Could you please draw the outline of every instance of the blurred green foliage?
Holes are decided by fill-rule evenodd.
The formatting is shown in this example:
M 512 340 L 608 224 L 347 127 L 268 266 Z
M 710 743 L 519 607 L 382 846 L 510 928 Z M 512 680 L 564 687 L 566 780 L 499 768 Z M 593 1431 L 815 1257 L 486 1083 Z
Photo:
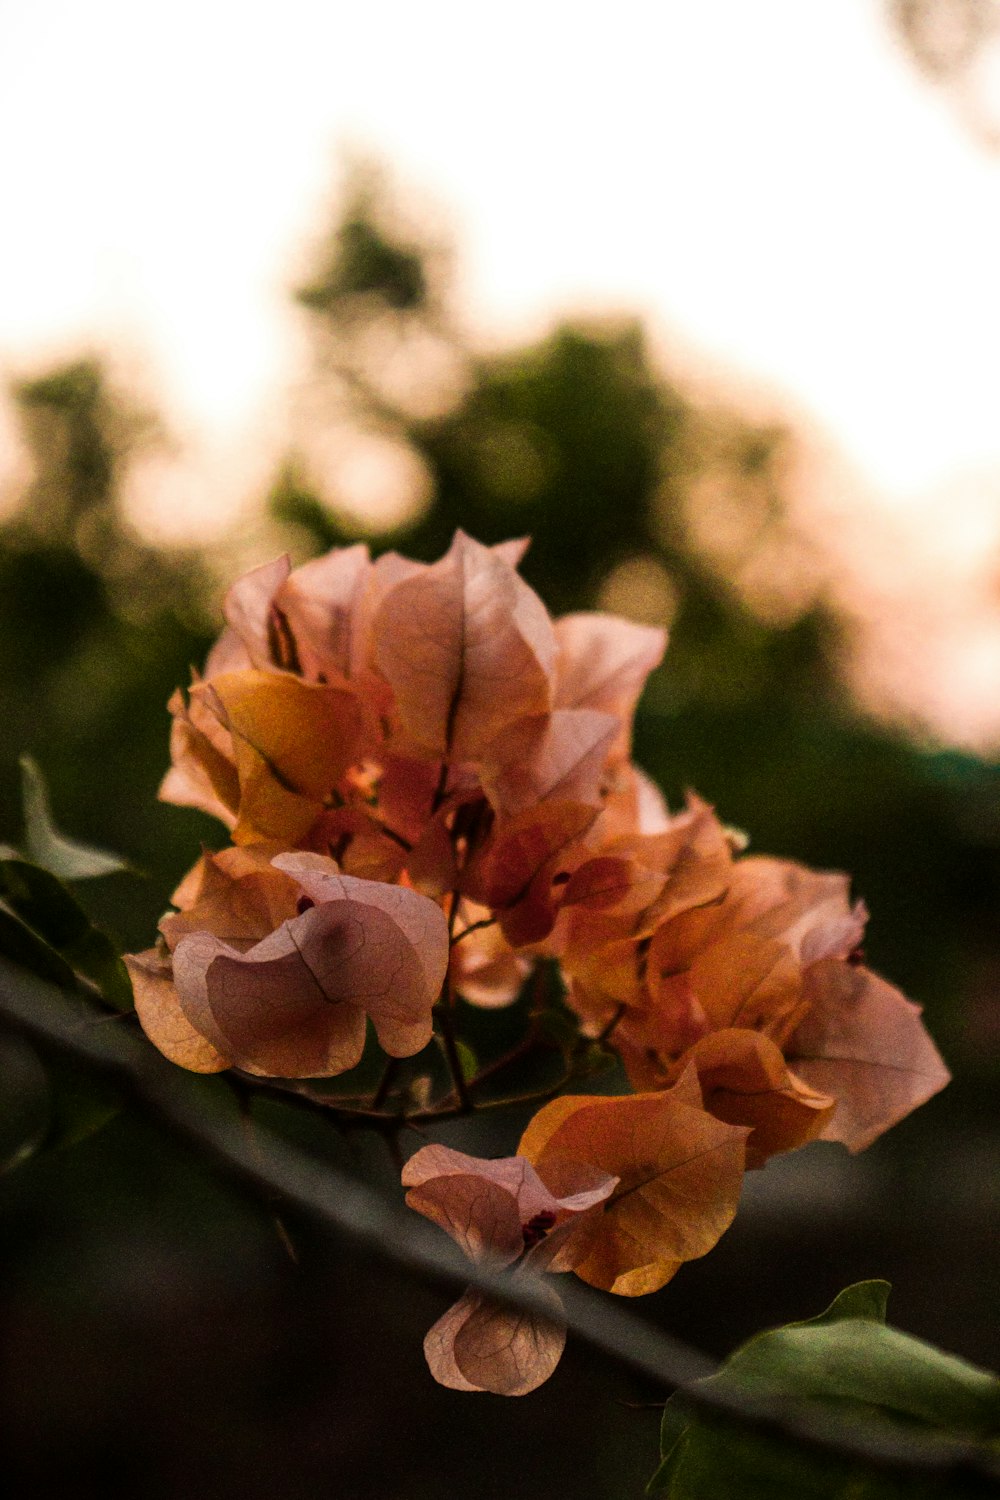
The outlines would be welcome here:
M 974 1000 L 982 968 L 996 959 L 995 914 L 1000 906 L 1000 773 L 968 757 L 929 753 L 862 718 L 841 686 L 840 664 L 848 628 L 818 591 L 797 588 L 796 558 L 804 544 L 786 507 L 794 435 L 701 400 L 658 369 L 638 321 L 565 322 L 532 343 L 497 352 L 471 346 L 450 307 L 447 256 L 396 215 L 384 180 L 364 167 L 356 169 L 336 220 L 297 299 L 315 351 L 301 451 L 290 453 L 268 497 L 276 552 L 288 544 L 299 559 L 365 534 L 333 483 L 320 486 L 307 459 L 309 443 L 361 432 L 403 450 L 426 482 L 405 520 L 368 539 L 428 560 L 444 552 L 457 525 L 486 542 L 531 534 L 523 571 L 554 612 L 605 606 L 672 625 L 667 660 L 650 684 L 637 725 L 637 753 L 675 804 L 691 785 L 752 836 L 752 848 L 850 870 L 876 917 L 869 934 L 871 960 L 930 1006 L 932 1027 L 983 1060 L 984 1050 Z M 88 357 L 13 387 L 33 474 L 17 512 L 0 534 L 0 838 L 18 842 L 17 756 L 30 751 L 51 783 L 56 821 L 70 834 L 121 850 L 149 879 L 114 876 L 85 892 L 89 908 L 133 947 L 146 944 L 173 883 L 194 858 L 200 840 L 222 842 L 222 831 L 200 815 L 158 805 L 154 792 L 167 761 L 166 698 L 201 660 L 218 627 L 207 562 L 146 545 L 126 524 L 119 501 L 130 464 L 161 438 L 156 418 L 112 385 L 98 360 Z
M 400 268 L 418 254 L 410 227 L 394 223 L 389 203 L 362 171 L 299 299 L 308 310 L 323 423 L 376 433 L 407 449 L 427 472 L 430 500 L 378 542 L 424 559 L 442 554 L 456 525 L 488 543 L 519 533 L 533 537 L 522 571 L 555 613 L 603 605 L 672 626 L 666 661 L 649 685 L 637 722 L 636 754 L 675 803 L 692 786 L 751 836 L 753 849 L 849 870 L 874 913 L 868 948 L 874 963 L 929 1006 L 932 1028 L 992 1069 L 975 1027 L 1000 1029 L 972 1003 L 984 966 L 998 962 L 996 913 L 1000 908 L 1000 769 L 956 753 L 931 753 L 862 717 L 843 685 L 841 666 L 851 626 L 836 615 L 821 590 L 803 596 L 796 586 L 796 549 L 806 545 L 787 514 L 793 433 L 754 423 L 735 410 L 706 405 L 657 368 L 638 322 L 565 323 L 527 346 L 491 353 L 469 347 L 448 312 L 447 288 L 429 243 L 423 274 L 400 299 Z M 305 477 L 308 467 L 292 458 L 274 485 L 270 509 L 300 551 L 312 554 L 358 538 L 358 521 Z M 428 416 L 420 410 L 421 350 L 430 342 L 447 349 L 460 391 Z M 409 388 L 398 372 L 412 365 Z
M 927 752 L 861 717 L 842 685 L 840 663 L 848 624 L 796 580 L 797 536 L 786 507 L 794 435 L 706 403 L 658 368 L 638 321 L 566 322 L 534 341 L 498 353 L 470 342 L 450 307 L 446 254 L 397 217 L 377 178 L 358 175 L 297 299 L 315 350 L 300 433 L 266 500 L 275 554 L 287 545 L 299 560 L 366 533 L 337 479 L 324 484 L 310 447 L 356 433 L 396 445 L 423 479 L 405 520 L 369 539 L 427 559 L 441 554 L 457 525 L 486 542 L 531 533 L 524 573 L 555 613 L 598 606 L 671 623 L 671 645 L 637 719 L 636 753 L 675 804 L 692 785 L 765 851 L 850 870 L 873 912 L 870 961 L 924 1003 L 960 1081 L 871 1153 L 894 1167 L 878 1196 L 879 1224 L 740 1221 L 718 1250 L 662 1295 L 676 1330 L 717 1349 L 853 1274 L 889 1270 L 908 1304 L 932 1318 L 939 1299 L 925 1268 L 935 1253 L 954 1285 L 977 1266 L 987 1232 L 952 1228 L 924 1168 L 950 1131 L 984 1130 L 1000 1053 L 996 976 L 1000 969 L 1000 771 L 964 755 Z M 99 1134 L 0 1181 L 0 1216 L 17 1229 L 1 1256 L 6 1384 L 15 1492 L 186 1494 L 313 1496 L 329 1484 L 347 1500 L 540 1493 L 603 1497 L 637 1491 L 653 1451 L 652 1423 L 617 1402 L 655 1397 L 571 1350 L 554 1382 L 530 1402 L 480 1405 L 431 1385 L 418 1347 L 438 1300 L 293 1226 L 304 1264 L 293 1271 L 266 1215 L 221 1192 L 200 1166 L 126 1113 Z M 211 559 L 153 549 L 128 527 L 121 501 L 130 466 L 159 438 L 158 425 L 88 356 L 11 389 L 33 473 L 17 510 L 0 531 L 0 842 L 24 847 L 18 757 L 29 752 L 46 774 L 56 826 L 72 838 L 119 851 L 146 875 L 116 874 L 73 888 L 80 905 L 131 949 L 147 946 L 176 879 L 224 831 L 204 816 L 154 800 L 168 757 L 167 697 L 201 662 L 220 625 Z M 0 1040 L 6 1090 L 25 1095 L 10 1152 L 64 1131 L 68 1083 Z M 950 1312 L 965 1319 L 965 1342 L 988 1360 L 997 1306 L 983 1278 Z M 87 1099 L 72 1119 L 99 1120 L 114 1104 Z M 464 1143 L 493 1155 L 504 1147 L 493 1138 Z

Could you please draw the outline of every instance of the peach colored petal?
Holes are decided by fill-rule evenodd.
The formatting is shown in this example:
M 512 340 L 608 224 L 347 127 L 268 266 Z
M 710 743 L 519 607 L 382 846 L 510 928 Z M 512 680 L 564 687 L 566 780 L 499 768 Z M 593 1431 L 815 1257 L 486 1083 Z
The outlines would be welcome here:
M 244 953 L 232 948 L 206 932 L 184 937 L 174 953 L 174 978 L 183 1011 L 194 1028 L 223 1049 L 241 1069 L 268 1077 L 329 1077 L 348 1070 L 359 1062 L 365 1044 L 365 1010 L 349 1002 L 338 983 L 330 950 L 355 957 L 359 937 L 343 920 L 343 914 L 319 913 L 315 908 L 297 920 L 298 932 L 288 923 Z M 317 940 L 317 927 L 326 935 L 332 930 L 333 941 L 321 947 Z
M 548 710 L 551 702 L 551 674 L 556 650 L 551 622 L 540 600 L 500 556 L 458 532 L 446 557 L 419 574 L 405 577 L 387 590 L 372 620 L 376 664 L 393 689 L 402 723 L 413 742 L 436 755 L 460 760 L 472 758 L 515 718 Z
M 584 804 L 551 802 L 527 810 L 498 826 L 485 846 L 466 866 L 462 875 L 462 889 L 474 900 L 493 909 L 510 907 L 525 897 L 531 884 L 554 856 L 568 853 L 594 822 L 594 808 Z
M 594 857 L 600 862 L 591 873 L 585 864 L 578 867 L 565 892 L 555 945 L 572 971 L 580 958 L 611 942 L 625 938 L 644 939 L 685 912 L 718 906 L 732 878 L 732 854 L 726 834 L 710 806 L 692 798 L 687 810 L 673 818 L 664 833 L 612 840 Z M 692 954 L 702 942 L 702 924 L 693 929 L 698 939 L 689 945 Z M 614 886 L 619 888 L 617 899 L 612 899 Z
M 483 1389 L 463 1376 L 456 1361 L 454 1347 L 456 1337 L 473 1311 L 480 1305 L 481 1299 L 478 1293 L 467 1291 L 429 1330 L 423 1342 L 424 1353 L 430 1373 L 439 1384 L 448 1388 L 466 1392 L 474 1392 Z
M 779 1029 L 784 1020 L 798 1011 L 802 1004 L 802 971 L 783 944 L 756 937 L 752 932 L 735 932 L 696 953 L 687 968 L 687 979 L 712 1028 L 741 1027 L 752 1029 Z M 650 948 L 648 982 L 654 1005 L 663 983 L 669 984 L 679 967 L 660 928 Z
M 610 714 L 584 709 L 557 709 L 550 713 L 518 719 L 481 753 L 480 782 L 498 814 L 505 817 L 517 815 L 548 799 L 600 805 L 603 770 L 619 722 Z
M 458 877 L 458 869 L 453 838 L 443 815 L 439 814 L 427 824 L 406 858 L 406 867 L 409 880 L 415 888 L 436 899 L 440 899 L 455 889 Z
M 490 550 L 506 564 L 512 568 L 517 568 L 530 548 L 531 542 L 530 536 L 510 539 L 493 545 Z
M 748 1030 L 721 1030 L 705 1036 L 694 1044 L 684 1061 L 693 1063 L 700 1081 L 706 1110 L 728 1123 L 749 1126 L 753 1131 L 747 1142 L 747 1166 L 758 1167 L 772 1155 L 797 1148 L 818 1137 L 830 1121 L 837 1100 L 812 1088 L 788 1068 L 779 1048 L 765 1036 Z
M 233 834 L 238 843 L 271 837 L 297 842 L 306 832 L 360 751 L 362 718 L 359 700 L 349 691 L 306 682 L 285 673 L 249 671 L 220 677 L 193 690 L 193 696 L 203 697 L 232 734 L 240 789 L 240 817 Z
M 304 893 L 318 903 L 343 902 L 356 909 L 361 922 L 373 922 L 373 932 L 389 929 L 386 956 L 374 951 L 366 955 L 371 971 L 371 983 L 356 976 L 357 993 L 371 997 L 364 1000 L 383 1045 L 389 1052 L 393 1027 L 415 1025 L 421 1033 L 427 1027 L 423 1045 L 430 1040 L 429 1009 L 437 1000 L 446 974 L 449 955 L 448 924 L 443 912 L 432 900 L 409 888 L 340 875 L 331 861 L 309 854 L 286 854 L 273 859 L 273 865 L 294 878 Z M 400 967 L 393 980 L 396 989 L 386 991 L 384 972 L 390 951 Z
M 164 1056 L 181 1067 L 200 1073 L 214 1073 L 230 1067 L 230 1059 L 215 1049 L 206 1038 L 192 1026 L 182 1010 L 172 978 L 171 968 L 154 948 L 135 955 L 125 955 L 124 960 L 132 982 L 136 1012 L 145 1034 Z
M 474 1174 L 455 1172 L 431 1177 L 410 1188 L 406 1196 L 407 1205 L 434 1222 L 454 1239 L 469 1258 L 475 1261 L 489 1260 L 499 1265 L 508 1265 L 520 1256 L 524 1248 L 521 1217 L 516 1199 L 501 1185 L 477 1170 Z M 408 1180 L 404 1169 L 403 1181 L 405 1186 Z
M 283 856 L 301 890 L 318 903 L 246 950 L 235 948 L 207 932 L 182 937 L 174 953 L 174 975 L 181 1006 L 191 1025 L 246 1070 L 279 1076 L 331 1076 L 356 1065 L 364 1045 L 366 1012 L 371 1017 L 382 1046 L 393 1056 L 413 1055 L 429 1042 L 432 1030 L 431 1013 L 447 965 L 447 927 L 442 913 L 432 902 L 412 891 L 328 873 L 336 868 L 318 855 Z
M 705 1254 L 728 1227 L 737 1209 L 744 1165 L 745 1128 L 727 1125 L 671 1094 L 653 1093 L 621 1097 L 565 1096 L 542 1109 L 527 1128 L 519 1147 L 546 1179 L 546 1164 L 564 1158 L 585 1163 L 620 1180 L 597 1224 L 589 1254 L 575 1272 L 591 1284 L 624 1295 L 641 1295 L 664 1284 L 683 1261 Z
M 484 1008 L 497 1008 L 510 1004 L 517 998 L 532 967 L 531 960 L 515 952 L 506 939 L 498 923 L 473 931 L 455 943 L 452 949 L 450 964 L 451 979 L 457 992 L 471 1004 Z M 489 910 L 464 901 L 460 909 L 460 924 L 456 930 L 459 935 L 466 926 L 474 926 L 477 921 L 489 918 Z
M 601 947 L 573 966 L 568 1000 L 584 1021 L 587 1035 L 596 1035 L 622 1005 L 642 1009 L 646 1000 L 642 957 L 636 944 L 629 939 Z
M 272 600 L 289 575 L 291 567 L 289 556 L 285 554 L 271 562 L 257 567 L 244 575 L 231 586 L 224 600 L 223 611 L 226 622 L 242 644 L 253 666 L 262 669 L 273 667 L 276 663 L 269 632 L 269 617 Z
M 668 638 L 664 630 L 637 624 L 615 616 L 597 613 L 581 613 L 564 616 L 554 623 L 558 648 L 555 704 L 559 706 L 595 709 L 612 714 L 618 722 L 614 751 L 619 757 L 627 757 L 630 748 L 632 716 L 648 675 L 661 662 Z
M 234 827 L 239 803 L 239 783 L 229 733 L 195 700 L 187 706 L 182 692 L 178 691 L 172 695 L 168 706 L 172 716 L 170 750 L 172 764 L 161 784 L 159 798 L 175 805 L 195 807 L 220 820 L 230 830 Z
M 899 991 L 864 967 L 826 959 L 810 968 L 806 987 L 812 1007 L 785 1047 L 789 1063 L 806 1083 L 837 1098 L 837 1108 L 823 1131 L 823 1138 L 842 1142 L 852 1151 L 860 1151 L 890 1127 L 945 1086 L 951 1076 L 920 1018 L 920 1007 L 906 1000 Z
M 308 680 L 350 677 L 357 658 L 356 626 L 361 602 L 371 566 L 367 545 L 357 545 L 336 549 L 297 568 L 281 584 L 274 596 L 275 605 L 282 611 L 294 638 L 300 670 Z
M 848 876 L 835 872 L 813 871 L 793 861 L 755 856 L 740 860 L 734 870 L 725 916 L 729 928 L 750 927 L 761 936 L 775 938 L 785 943 L 804 965 L 826 958 L 846 958 L 862 940 L 867 914 L 863 903 L 850 904 Z
M 628 1009 L 615 1027 L 610 1039 L 621 1058 L 632 1086 L 640 1092 L 666 1088 L 676 1075 L 678 1060 L 709 1031 L 708 1017 L 685 973 L 659 985 L 655 1004 Z
M 561 1321 L 562 1306 L 556 1293 L 549 1288 L 541 1287 L 551 1308 L 551 1320 L 503 1307 L 475 1294 L 470 1295 L 470 1311 L 453 1336 L 455 1364 L 464 1377 L 477 1388 L 508 1396 L 526 1395 L 546 1381 L 557 1366 L 565 1345 L 566 1331 Z
M 296 915 L 297 887 L 291 879 L 272 867 L 266 855 L 262 855 L 259 863 L 248 859 L 246 849 L 227 849 L 218 854 L 206 853 L 174 894 L 173 901 L 183 909 L 161 919 L 160 930 L 172 951 L 182 938 L 195 932 L 206 931 L 234 946 L 248 946 L 264 937 L 284 921 Z
M 559 1321 L 561 1305 L 555 1293 L 548 1293 L 552 1306 L 552 1321 L 504 1308 L 474 1292 L 468 1292 L 431 1328 L 423 1344 L 430 1372 L 440 1384 L 463 1391 L 484 1390 L 507 1396 L 528 1394 L 548 1379 L 557 1365 L 565 1344 L 565 1329 Z

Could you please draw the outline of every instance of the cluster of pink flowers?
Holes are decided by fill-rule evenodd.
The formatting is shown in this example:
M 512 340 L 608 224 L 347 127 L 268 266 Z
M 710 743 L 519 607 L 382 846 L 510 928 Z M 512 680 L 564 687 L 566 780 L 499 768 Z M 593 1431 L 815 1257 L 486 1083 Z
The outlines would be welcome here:
M 161 795 L 216 815 L 232 834 L 229 848 L 204 855 L 176 891 L 157 946 L 129 959 L 138 1014 L 150 1039 L 177 1064 L 205 1073 L 232 1067 L 264 1077 L 330 1077 L 360 1060 L 369 1018 L 388 1057 L 412 1057 L 431 1041 L 436 1013 L 512 1002 L 539 958 L 557 959 L 581 1033 L 616 1049 L 635 1093 L 612 1097 L 563 1095 L 539 1110 L 514 1158 L 488 1163 L 432 1146 L 415 1154 L 403 1174 L 411 1205 L 449 1230 L 469 1252 L 527 1272 L 571 1269 L 594 1285 L 631 1296 L 660 1287 L 683 1261 L 710 1249 L 733 1217 L 744 1169 L 819 1136 L 859 1149 L 945 1083 L 948 1075 L 913 1006 L 860 962 L 865 909 L 849 901 L 847 879 L 780 860 L 740 856 L 737 840 L 697 798 L 674 814 L 631 759 L 631 719 L 647 677 L 663 656 L 665 633 L 595 612 L 553 619 L 517 570 L 525 543 L 486 548 L 459 532 L 446 556 L 431 566 L 350 546 L 292 571 L 286 558 L 247 574 L 226 596 L 226 629 L 188 693 L 173 697 L 172 764 Z M 469 1295 L 431 1331 L 426 1350 L 436 1377 L 448 1385 L 522 1393 L 546 1378 L 562 1349 L 558 1322 L 518 1321 Z

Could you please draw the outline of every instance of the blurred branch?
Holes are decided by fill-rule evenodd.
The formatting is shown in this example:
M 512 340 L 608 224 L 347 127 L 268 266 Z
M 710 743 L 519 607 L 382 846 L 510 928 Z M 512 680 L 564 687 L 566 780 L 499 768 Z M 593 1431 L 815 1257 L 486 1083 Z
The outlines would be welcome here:
M 276 1196 L 332 1231 L 350 1236 L 380 1257 L 454 1289 L 470 1286 L 522 1312 L 551 1316 L 551 1305 L 538 1284 L 467 1261 L 452 1243 L 418 1218 L 390 1204 L 360 1182 L 259 1128 L 249 1139 L 227 1090 L 214 1078 L 188 1073 L 165 1060 L 132 1026 L 80 996 L 64 992 L 0 958 L 0 1018 L 41 1045 L 70 1055 L 78 1064 L 103 1074 L 131 1099 L 233 1179 L 271 1202 Z M 684 1393 L 690 1407 L 736 1419 L 748 1427 L 895 1473 L 954 1479 L 972 1476 L 1000 1480 L 1000 1461 L 971 1442 L 932 1433 L 904 1433 L 875 1422 L 865 1428 L 854 1419 L 762 1392 L 723 1392 L 695 1385 Z M 562 1287 L 568 1329 L 598 1351 L 672 1390 L 713 1373 L 712 1360 L 610 1302 L 572 1285 Z

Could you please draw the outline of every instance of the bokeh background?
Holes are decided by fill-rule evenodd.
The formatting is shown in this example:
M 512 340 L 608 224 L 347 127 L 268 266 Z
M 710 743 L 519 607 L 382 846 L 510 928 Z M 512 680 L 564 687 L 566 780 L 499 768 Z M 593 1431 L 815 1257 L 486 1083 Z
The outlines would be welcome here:
M 671 627 L 671 645 L 639 711 L 636 754 L 674 802 L 692 785 L 762 850 L 849 871 L 872 912 L 868 960 L 921 1003 L 956 1076 L 950 1089 L 859 1159 L 820 1145 L 753 1176 L 736 1226 L 707 1260 L 689 1266 L 641 1311 L 719 1355 L 760 1326 L 814 1313 L 852 1278 L 887 1275 L 897 1323 L 970 1358 L 1000 1365 L 1000 1130 L 1000 294 L 1000 8 L 987 0 L 842 0 L 838 3 L 511 4 L 490 15 L 451 3 L 128 6 L 115 0 L 0 0 L 0 360 L 0 840 L 21 839 L 17 755 L 29 750 L 43 767 L 64 830 L 121 851 L 141 870 L 77 888 L 89 912 L 128 948 L 146 947 L 176 879 L 223 831 L 202 816 L 155 802 L 167 755 L 166 699 L 217 634 L 222 589 L 240 571 L 287 549 L 296 561 L 357 538 L 430 560 L 460 525 L 485 542 L 531 533 L 524 574 L 555 612 L 596 606 Z M 392 1271 L 238 1196 L 147 1123 L 122 1115 L 76 1146 L 42 1155 L 0 1177 L 0 1420 L 14 1493 L 362 1500 L 637 1495 L 655 1463 L 658 1391 L 573 1348 L 548 1386 L 525 1401 L 460 1397 L 432 1386 L 419 1346 L 444 1297 Z M 309 1146 L 393 1189 L 382 1145 L 316 1136 Z M 494 1155 L 514 1148 L 522 1121 L 511 1119 L 507 1138 L 449 1137 Z

